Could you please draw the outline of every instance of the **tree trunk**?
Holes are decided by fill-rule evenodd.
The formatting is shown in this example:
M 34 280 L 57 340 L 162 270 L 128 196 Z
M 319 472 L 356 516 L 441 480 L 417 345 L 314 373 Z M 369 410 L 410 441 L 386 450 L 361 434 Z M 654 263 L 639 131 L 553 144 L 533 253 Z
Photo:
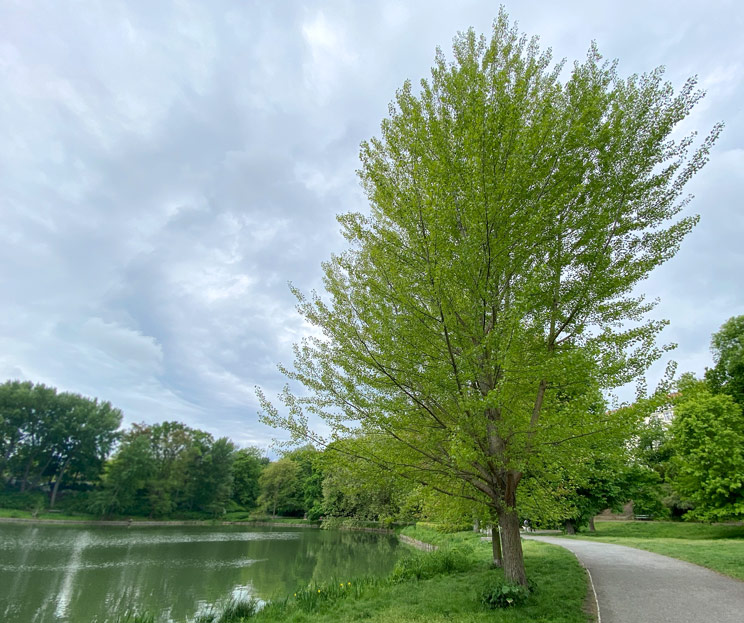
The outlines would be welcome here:
M 592 532 L 596 532 L 596 530 L 594 522 L 594 516 L 592 516 L 589 520 L 589 531 Z
M 54 507 L 60 484 L 63 476 L 67 468 L 69 463 L 69 458 L 63 465 L 59 473 L 57 474 L 54 486 L 52 492 L 50 500 L 49 508 L 51 509 Z
M 473 532 L 477 532 L 476 533 L 480 531 L 480 523 L 478 518 L 474 518 L 473 523 Z
M 523 557 L 519 524 L 519 518 L 515 508 L 513 506 L 499 512 L 499 524 L 501 528 L 501 542 L 503 550 L 503 565 L 505 577 L 507 581 L 527 587 L 527 580 Z
M 576 534 L 576 530 L 575 523 L 571 520 L 566 520 L 564 523 L 564 529 L 566 534 L 570 535 L 574 535 Z
M 21 482 L 20 493 L 25 493 L 26 489 L 33 460 L 33 456 L 26 464 L 22 480 Z
M 493 561 L 493 565 L 499 567 L 503 567 L 503 562 L 501 542 L 498 524 L 495 521 L 491 526 L 492 545 Z

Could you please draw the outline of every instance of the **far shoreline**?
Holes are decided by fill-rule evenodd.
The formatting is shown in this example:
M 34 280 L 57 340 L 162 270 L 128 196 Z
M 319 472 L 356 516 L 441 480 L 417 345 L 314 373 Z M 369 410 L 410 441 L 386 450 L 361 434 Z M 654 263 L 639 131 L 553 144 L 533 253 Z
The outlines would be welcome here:
M 68 519 L 9 517 L 0 517 L 0 523 L 44 524 L 57 525 L 117 526 L 122 527 L 153 526 L 223 526 L 236 525 L 266 527 L 272 527 L 279 526 L 297 528 L 321 528 L 321 523 L 290 523 L 278 521 L 238 521 L 204 520 L 113 520 Z

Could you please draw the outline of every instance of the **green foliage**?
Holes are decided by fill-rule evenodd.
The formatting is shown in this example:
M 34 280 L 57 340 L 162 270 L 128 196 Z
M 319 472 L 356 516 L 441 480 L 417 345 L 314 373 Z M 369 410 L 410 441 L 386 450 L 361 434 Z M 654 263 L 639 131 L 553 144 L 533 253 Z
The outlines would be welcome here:
M 704 383 L 688 375 L 680 379 L 680 394 L 675 403 L 675 416 L 671 428 L 676 455 L 672 459 L 674 488 L 682 497 L 690 500 L 695 507 L 687 513 L 686 518 L 719 521 L 744 518 L 744 420 L 741 406 L 728 394 L 713 394 Z
M 36 491 L 20 493 L 15 491 L 0 491 L 0 508 L 7 508 L 27 510 L 32 511 L 46 507 L 47 495 L 40 491 Z
M 654 342 L 664 323 L 643 320 L 652 305 L 628 295 L 654 268 L 673 256 L 697 219 L 678 216 L 686 202 L 683 187 L 706 162 L 720 125 L 695 149 L 692 136 L 673 139 L 675 129 L 702 97 L 691 78 L 678 93 L 664 80 L 662 69 L 623 80 L 593 45 L 561 83 L 562 66 L 515 29 L 502 10 L 489 40 L 469 31 L 455 37 L 451 62 L 439 51 L 430 77 L 416 89 L 407 81 L 397 93 L 379 137 L 362 144 L 360 176 L 370 202 L 370 214 L 346 214 L 338 217 L 350 248 L 323 265 L 326 296 L 297 294 L 301 314 L 324 338 L 309 338 L 297 346 L 294 366 L 286 376 L 308 389 L 296 395 L 286 389 L 282 414 L 259 392 L 266 422 L 289 429 L 297 439 L 330 440 L 366 436 L 365 459 L 448 494 L 479 502 L 485 497 L 506 530 L 516 530 L 517 493 L 522 476 L 552 466 L 557 447 L 571 447 L 583 437 L 613 428 L 604 411 L 595 409 L 598 393 L 637 378 L 664 352 Z M 504 557 L 510 579 L 526 583 L 518 538 L 510 538 L 515 550 Z M 331 432 L 327 439 L 310 430 L 307 412 L 324 419 Z
M 290 604 L 305 612 L 315 612 L 334 604 L 342 599 L 361 597 L 368 589 L 386 584 L 386 578 L 363 577 L 352 580 L 336 579 L 323 583 L 314 582 L 304 587 L 299 587 L 291 598 Z
M 430 578 L 438 575 L 465 571 L 472 566 L 472 550 L 462 547 L 455 548 L 441 548 L 432 552 L 415 552 L 400 559 L 396 564 L 391 574 L 391 581 L 398 582 L 414 579 L 419 580 Z
M 652 415 L 637 428 L 633 446 L 633 460 L 637 464 L 656 471 L 663 480 L 666 475 L 668 464 L 675 451 L 671 439 L 671 434 L 667 426 L 660 417 Z
M 276 516 L 277 512 L 293 512 L 300 508 L 301 483 L 300 478 L 300 469 L 296 462 L 289 458 L 283 458 L 266 466 L 262 472 L 259 481 L 261 493 L 258 499 L 258 503 L 261 508 L 271 512 L 272 516 Z
M 412 482 L 396 478 L 395 474 L 378 468 L 374 465 L 355 457 L 357 444 L 349 440 L 332 444 L 323 454 L 320 461 L 324 475 L 321 491 L 322 496 L 320 509 L 324 517 L 353 518 L 362 522 L 391 521 L 400 518 L 402 506 L 412 488 Z
M 712 335 L 711 347 L 714 357 L 714 368 L 706 370 L 705 378 L 714 393 L 722 392 L 731 396 L 740 406 L 744 407 L 744 315 L 733 317 L 726 321 L 716 333 Z
M 190 428 L 178 422 L 165 422 L 154 425 L 136 424 L 123 434 L 118 450 L 106 466 L 102 488 L 91 496 L 90 511 L 103 515 L 114 513 L 161 517 L 176 512 L 205 512 L 218 516 L 224 513 L 232 492 L 232 466 L 234 458 L 234 444 L 225 438 L 215 440 L 206 432 Z
M 236 452 L 233 467 L 233 499 L 246 508 L 251 509 L 255 507 L 260 493 L 259 478 L 262 470 L 269 462 L 268 458 L 264 457 L 260 449 L 253 447 L 241 449 Z
M 324 455 L 309 444 L 285 454 L 284 457 L 294 461 L 298 467 L 299 489 L 295 513 L 305 513 L 309 519 L 316 520 L 324 513 L 323 504 L 323 484 L 325 476 L 323 463 Z
M 660 475 L 655 471 L 643 466 L 633 465 L 628 470 L 626 474 L 626 482 L 628 498 L 633 500 L 633 510 L 635 515 L 646 515 L 656 519 L 665 519 L 669 517 L 672 505 L 665 493 Z
M 56 389 L 29 382 L 9 381 L 0 386 L 0 480 L 3 485 L 17 487 L 22 492 L 45 485 L 51 486 L 50 507 L 54 506 L 62 487 L 74 487 L 97 479 L 102 470 L 104 461 L 117 437 L 116 431 L 121 422 L 122 414 L 108 403 L 70 393 L 58 393 Z
M 507 582 L 502 579 L 489 581 L 482 589 L 479 597 L 480 601 L 485 607 L 490 609 L 505 608 L 520 606 L 526 602 L 530 595 L 530 589 L 522 585 Z

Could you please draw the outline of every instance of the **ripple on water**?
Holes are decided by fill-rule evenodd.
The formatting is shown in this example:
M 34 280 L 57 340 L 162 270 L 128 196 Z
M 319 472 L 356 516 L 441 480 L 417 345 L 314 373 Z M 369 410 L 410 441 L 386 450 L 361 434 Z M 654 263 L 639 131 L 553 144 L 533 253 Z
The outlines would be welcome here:
M 105 534 L 97 534 L 94 530 L 88 533 L 87 547 L 94 547 L 99 546 L 114 547 L 147 546 L 166 544 L 226 542 L 243 542 L 267 540 L 293 540 L 299 538 L 299 532 L 232 532 L 222 533 L 218 532 L 186 534 L 182 533 L 174 534 L 148 534 L 144 532 L 127 530 L 123 535 Z M 79 537 L 70 535 L 73 538 L 38 539 L 32 539 L 26 542 L 26 546 L 35 550 L 50 550 L 69 549 Z M 10 538 L 0 539 L 0 550 L 16 550 L 18 546 L 18 540 Z
M 31 571 L 48 571 L 52 572 L 67 571 L 75 572 L 83 570 L 92 570 L 125 567 L 134 567 L 145 566 L 149 568 L 157 567 L 204 568 L 212 569 L 227 568 L 240 568 L 249 566 L 268 559 L 241 558 L 230 560 L 206 560 L 202 558 L 184 559 L 144 559 L 139 557 L 136 559 L 99 562 L 68 561 L 61 565 L 9 565 L 0 563 L 0 571 L 20 572 Z

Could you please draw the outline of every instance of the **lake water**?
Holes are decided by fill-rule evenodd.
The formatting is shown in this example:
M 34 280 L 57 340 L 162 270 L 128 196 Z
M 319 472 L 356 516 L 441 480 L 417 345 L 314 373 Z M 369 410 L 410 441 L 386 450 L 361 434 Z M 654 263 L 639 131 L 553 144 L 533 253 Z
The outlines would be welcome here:
M 300 586 L 335 579 L 346 581 L 366 574 L 385 575 L 391 570 L 399 553 L 396 537 L 369 533 L 326 531 L 302 528 L 226 526 L 86 527 L 2 523 L 0 527 L 0 620 L 4 623 L 86 623 L 111 617 L 134 606 L 157 615 L 159 622 L 186 621 L 210 604 L 221 603 L 228 599 L 252 596 L 262 600 L 287 596 Z

